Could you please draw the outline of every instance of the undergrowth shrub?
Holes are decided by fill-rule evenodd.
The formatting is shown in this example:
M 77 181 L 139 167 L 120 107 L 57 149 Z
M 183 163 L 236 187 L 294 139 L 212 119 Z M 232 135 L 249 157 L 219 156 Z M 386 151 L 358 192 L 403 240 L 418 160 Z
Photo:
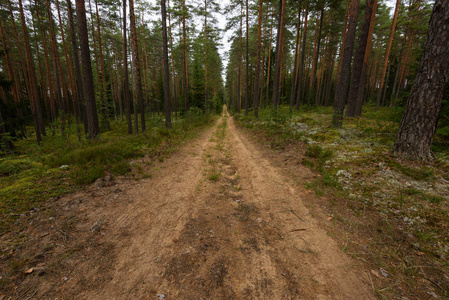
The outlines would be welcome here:
M 71 176 L 77 184 L 89 184 L 100 178 L 104 175 L 104 166 L 94 165 L 86 168 L 84 167 L 76 167 L 71 170 Z
M 0 176 L 7 176 L 16 174 L 28 169 L 31 169 L 32 167 L 37 165 L 37 164 L 27 159 L 19 159 L 15 160 L 4 160 L 0 162 Z
M 329 149 L 325 150 L 320 146 L 316 144 L 312 144 L 314 145 L 309 145 L 306 151 L 306 155 L 309 157 L 318 159 L 324 162 L 325 161 L 332 157 L 333 153 L 333 151 Z

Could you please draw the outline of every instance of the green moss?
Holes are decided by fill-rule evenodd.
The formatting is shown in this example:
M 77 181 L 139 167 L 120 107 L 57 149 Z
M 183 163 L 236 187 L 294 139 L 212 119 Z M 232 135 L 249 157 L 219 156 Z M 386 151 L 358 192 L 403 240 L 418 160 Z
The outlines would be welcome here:
M 308 147 L 306 151 L 306 156 L 313 157 L 311 158 L 316 158 L 323 162 L 331 158 L 333 154 L 333 151 L 329 149 L 324 150 L 320 145 L 315 144 L 308 146 Z
M 415 180 L 429 180 L 433 178 L 434 176 L 434 168 L 428 167 L 415 168 L 403 165 L 392 159 L 387 159 L 387 164 L 391 167 L 395 169 L 405 175 Z
M 310 136 L 313 140 L 321 142 L 331 143 L 335 141 L 340 139 L 340 132 L 336 130 L 326 130 L 328 131 L 319 132 Z
M 210 115 L 206 117 L 202 114 L 190 114 L 184 119 L 173 123 L 173 129 L 169 131 L 165 129 L 164 124 L 161 119 L 153 118 L 147 120 L 147 132 L 134 135 L 128 135 L 126 122 L 111 122 L 111 131 L 102 133 L 98 139 L 91 141 L 83 138 L 79 142 L 74 122 L 66 128 L 66 136 L 60 136 L 57 131 L 54 135 L 48 134 L 43 140 L 39 147 L 34 139 L 21 140 L 16 143 L 18 155 L 11 155 L 0 160 L 0 234 L 8 230 L 12 223 L 23 213 L 51 198 L 62 195 L 82 186 L 93 182 L 104 175 L 107 170 L 116 175 L 125 175 L 130 169 L 129 160 L 135 158 L 142 157 L 147 154 L 150 158 L 162 159 L 174 151 L 184 140 L 197 136 L 198 129 L 212 123 L 217 117 Z M 69 169 L 60 169 L 60 165 L 69 165 Z
M 3 159 L 0 163 L 0 176 L 8 176 L 17 174 L 25 170 L 42 166 L 41 164 L 34 162 L 27 158 L 19 158 L 17 159 Z

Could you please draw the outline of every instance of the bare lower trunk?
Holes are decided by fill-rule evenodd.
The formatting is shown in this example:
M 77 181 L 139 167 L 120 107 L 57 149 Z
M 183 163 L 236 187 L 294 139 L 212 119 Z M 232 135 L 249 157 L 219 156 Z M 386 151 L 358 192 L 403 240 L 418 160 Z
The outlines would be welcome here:
M 449 78 L 449 32 L 446 27 L 449 22 L 449 5 L 448 0 L 437 0 L 434 6 L 424 47 L 422 56 L 411 92 L 406 105 L 394 147 L 394 152 L 402 156 L 413 159 L 428 160 L 432 159 L 431 147 L 436 129 L 443 94 Z

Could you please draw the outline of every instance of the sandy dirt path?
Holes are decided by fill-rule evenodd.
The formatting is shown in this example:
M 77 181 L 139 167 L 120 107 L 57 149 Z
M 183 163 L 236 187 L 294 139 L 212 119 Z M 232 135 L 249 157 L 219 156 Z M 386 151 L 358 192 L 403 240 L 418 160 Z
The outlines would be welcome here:
M 59 235 L 60 244 L 49 250 L 41 250 L 56 236 L 34 237 L 36 241 L 31 248 L 45 264 L 47 271 L 40 276 L 36 274 L 25 277 L 17 292 L 25 296 L 33 293 L 36 298 L 57 299 L 375 299 L 367 275 L 345 254 L 314 218 L 301 200 L 307 193 L 302 187 L 293 184 L 235 127 L 225 109 L 224 114 L 212 128 L 204 132 L 197 140 L 188 143 L 170 159 L 151 167 L 153 176 L 138 182 L 118 181 L 108 185 L 96 186 L 62 199 L 59 214 L 54 228 L 65 233 Z M 70 231 L 63 231 L 70 215 L 78 216 Z

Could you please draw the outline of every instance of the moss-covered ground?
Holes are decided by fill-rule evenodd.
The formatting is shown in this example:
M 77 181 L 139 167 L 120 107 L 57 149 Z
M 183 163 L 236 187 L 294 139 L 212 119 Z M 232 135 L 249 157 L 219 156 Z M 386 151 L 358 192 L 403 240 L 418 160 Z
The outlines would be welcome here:
M 152 159 L 162 159 L 174 151 L 181 144 L 187 140 L 198 135 L 198 131 L 212 122 L 216 118 L 212 116 L 205 117 L 198 112 L 192 110 L 185 118 L 173 120 L 173 129 L 169 130 L 165 129 L 163 120 L 157 117 L 147 118 L 146 123 L 148 128 L 146 132 L 133 135 L 127 135 L 126 122 L 115 121 L 111 123 L 111 130 L 100 134 L 98 139 L 90 140 L 83 137 L 79 140 L 76 128 L 73 124 L 66 127 L 65 136 L 61 136 L 58 132 L 48 131 L 41 144 L 38 146 L 30 131 L 30 138 L 15 142 L 16 149 L 14 154 L 0 158 L 0 235 L 9 230 L 19 216 L 25 212 L 37 207 L 47 200 L 73 191 L 93 182 L 107 174 L 114 176 L 124 175 L 133 168 L 139 169 L 138 165 L 133 160 L 146 156 Z
M 382 276 L 383 282 L 376 290 L 379 297 L 398 299 L 406 295 L 426 295 L 431 298 L 433 294 L 445 297 L 449 296 L 449 191 L 449 151 L 447 138 L 436 135 L 434 146 L 435 161 L 430 163 L 405 161 L 391 154 L 402 113 L 401 108 L 382 108 L 376 111 L 374 107 L 365 107 L 361 118 L 345 118 L 342 129 L 331 128 L 332 107 L 303 107 L 298 111 L 283 106 L 276 110 L 262 109 L 258 120 L 252 116 L 234 115 L 239 124 L 273 150 L 281 152 L 291 144 L 305 144 L 306 150 L 301 163 L 319 174 L 314 180 L 303 182 L 306 187 L 315 191 L 317 198 L 324 200 L 332 218 L 350 233 L 344 250 L 354 257 L 367 263 L 372 267 L 374 276 Z M 429 290 L 420 290 L 424 281 Z

